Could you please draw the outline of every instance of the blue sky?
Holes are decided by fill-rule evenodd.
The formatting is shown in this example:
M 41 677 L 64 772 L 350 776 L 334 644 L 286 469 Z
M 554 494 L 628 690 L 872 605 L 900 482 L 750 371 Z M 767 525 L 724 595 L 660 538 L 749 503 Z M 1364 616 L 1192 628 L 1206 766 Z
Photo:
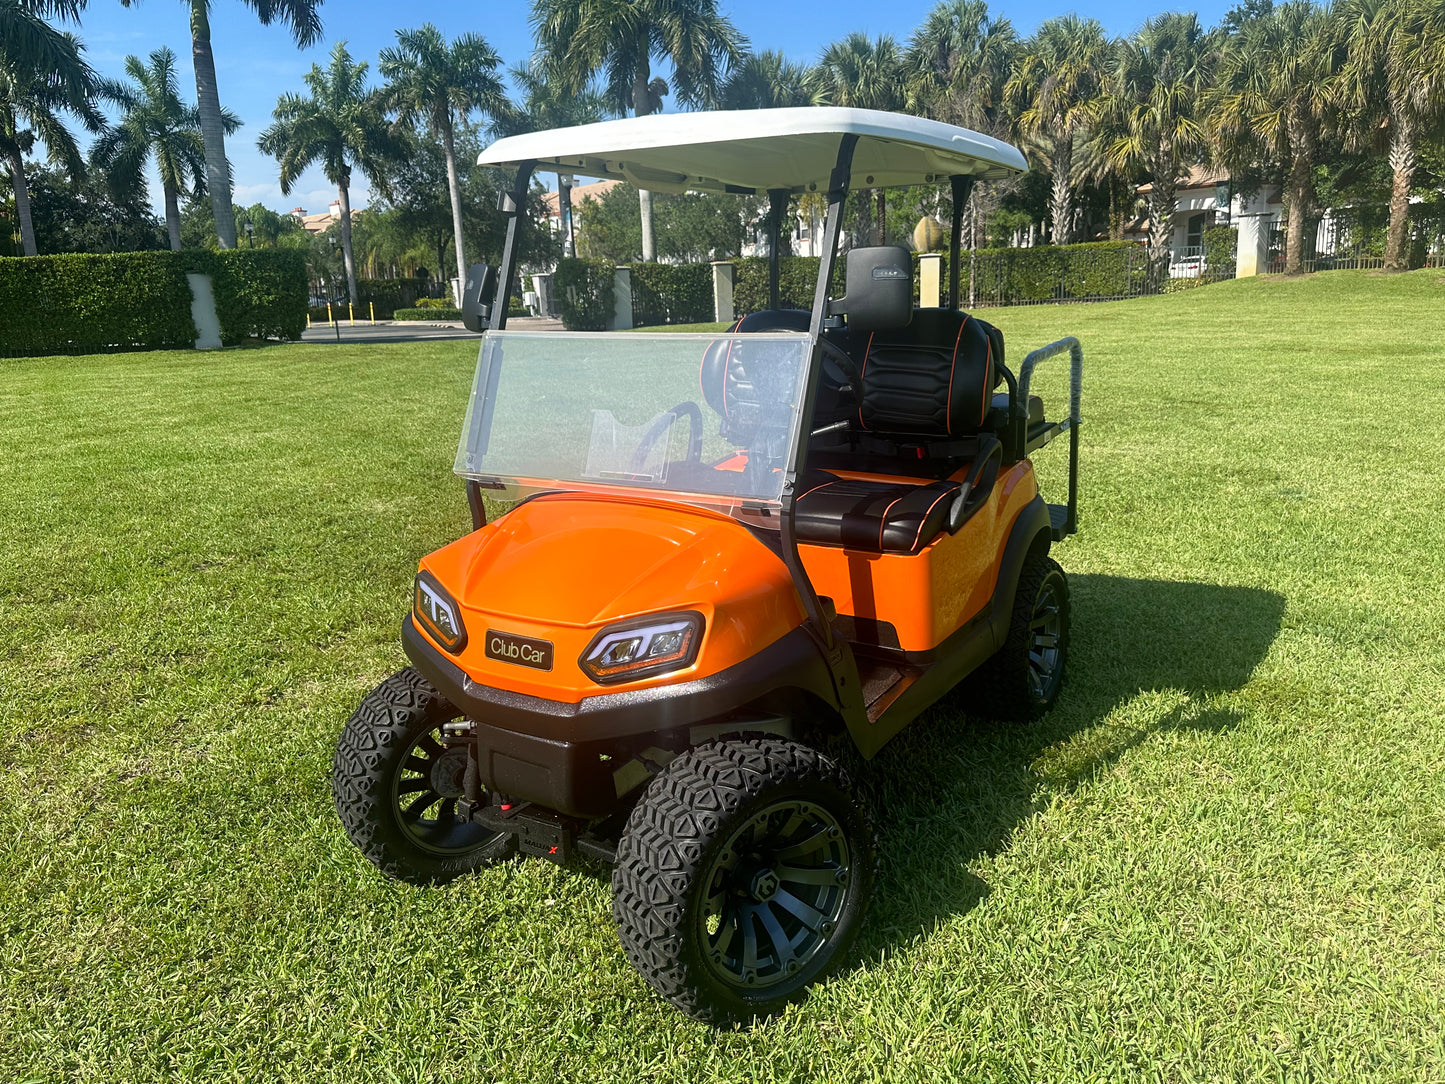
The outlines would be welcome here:
M 302 75 L 314 63 L 322 63 L 337 40 L 346 40 L 353 57 L 369 60 L 374 80 L 378 50 L 394 43 L 394 29 L 432 21 L 449 37 L 471 31 L 484 35 L 509 67 L 526 59 L 533 47 L 526 2 L 407 6 L 370 0 L 331 0 L 322 7 L 324 30 L 321 44 L 299 51 L 282 27 L 262 27 L 249 8 L 235 0 L 215 0 L 212 13 L 214 51 L 222 102 L 242 119 L 244 126 L 226 142 L 234 168 L 235 202 L 245 205 L 260 202 L 281 212 L 299 206 L 314 212 L 324 210 L 337 196 L 318 169 L 304 174 L 287 197 L 281 194 L 275 162 L 255 149 L 256 139 L 269 122 L 278 95 L 302 89 Z M 721 0 L 721 7 L 758 51 L 777 48 L 795 60 L 814 60 L 827 43 L 858 29 L 873 35 L 888 33 L 905 42 L 933 5 L 932 0 L 730 0 Z M 78 29 L 93 65 L 104 74 L 121 77 L 126 54 L 144 55 L 165 44 L 179 56 L 185 95 L 194 98 L 194 79 L 190 64 L 188 5 L 174 0 L 149 0 L 127 9 L 109 0 L 93 0 Z M 1168 5 L 1147 0 L 1091 0 L 1074 6 L 1051 0 L 1024 0 L 1015 4 L 990 4 L 993 10 L 1010 18 L 1021 35 L 1031 32 L 1041 20 L 1070 11 L 1099 19 L 1110 33 L 1125 34 Z M 1193 6 L 1206 26 L 1217 22 L 1233 1 L 1212 0 Z M 363 206 L 368 195 L 358 183 L 352 205 Z

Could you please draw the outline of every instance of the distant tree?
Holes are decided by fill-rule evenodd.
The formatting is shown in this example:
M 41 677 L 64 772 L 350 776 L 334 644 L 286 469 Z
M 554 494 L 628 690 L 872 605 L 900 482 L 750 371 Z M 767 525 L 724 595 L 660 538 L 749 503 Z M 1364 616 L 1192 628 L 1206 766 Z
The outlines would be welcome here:
M 375 189 L 384 194 L 387 186 L 385 166 L 388 159 L 402 157 L 402 144 L 390 132 L 376 95 L 366 89 L 367 62 L 354 62 L 343 41 L 335 44 L 326 70 L 314 64 L 304 79 L 310 93 L 306 96 L 291 94 L 281 96 L 274 111 L 274 123 L 263 132 L 258 142 L 259 148 L 279 161 L 282 194 L 288 194 L 301 174 L 313 164 L 319 164 L 327 178 L 337 186 L 341 212 L 340 234 L 350 301 L 357 303 L 355 264 L 351 243 L 350 186 L 354 169 L 360 169 Z
M 73 181 L 67 170 L 43 167 L 34 168 L 27 178 L 33 227 L 38 247 L 46 253 L 111 253 L 161 249 L 167 245 L 164 230 L 143 199 L 118 200 L 95 172 Z
M 204 148 L 197 110 L 180 99 L 175 53 L 164 47 L 150 53 L 148 65 L 132 54 L 125 59 L 125 70 L 131 82 L 106 81 L 102 93 L 122 109 L 118 122 L 104 131 L 91 149 L 91 161 L 105 176 L 119 199 L 149 198 L 144 168 L 148 159 L 153 159 L 161 181 L 168 234 L 172 250 L 181 250 L 180 195 L 187 190 L 198 196 L 205 193 Z M 228 135 L 240 126 L 239 119 L 223 111 L 223 126 Z
M 855 108 L 894 111 L 904 108 L 906 101 L 904 57 L 895 40 L 887 34 L 870 41 L 865 33 L 855 32 L 828 46 L 812 71 L 814 89 L 821 104 Z M 885 243 L 887 227 L 885 189 L 874 189 L 877 243 Z
M 997 136 L 1005 135 L 1009 124 L 1005 88 L 1019 49 L 1019 41 L 1009 19 L 990 15 L 986 0 L 943 0 L 935 6 L 911 38 L 905 56 L 907 72 L 907 102 L 909 111 Z
M 1153 17 L 1134 35 L 1118 44 L 1115 62 L 1105 82 L 1099 110 L 1098 137 L 1101 147 L 1101 164 L 1123 175 L 1140 170 L 1150 179 L 1148 256 L 1161 274 L 1167 265 L 1176 216 L 1178 182 L 1208 151 L 1208 139 L 1199 102 L 1209 83 L 1211 55 L 1205 33 L 1194 14 L 1170 13 Z
M 210 15 L 212 0 L 182 0 L 188 5 L 192 44 L 192 58 L 197 90 L 197 107 L 205 152 L 206 188 L 211 200 L 219 248 L 235 249 L 237 240 L 232 201 L 232 183 L 225 151 L 226 114 L 221 107 L 211 37 Z M 321 37 L 321 23 L 318 11 L 322 0 L 244 0 L 265 26 L 278 22 L 288 26 L 298 47 L 310 46 Z M 120 0 L 124 6 L 135 6 L 141 0 Z
M 532 22 L 549 76 L 566 92 L 579 93 L 600 73 L 608 105 L 617 112 L 644 116 L 659 110 L 670 86 L 652 74 L 654 59 L 671 64 L 673 71 L 671 90 L 684 105 L 709 108 L 716 102 L 723 81 L 730 69 L 744 59 L 746 42 L 730 21 L 720 14 L 716 0 L 533 0 Z M 639 193 L 643 260 L 656 259 L 651 192 Z
M 89 131 L 100 131 L 104 121 L 92 102 L 98 90 L 98 78 L 82 57 L 83 47 L 75 35 L 55 30 L 10 0 L 12 11 L 6 12 L 4 49 L 0 53 L 0 154 L 7 162 L 24 255 L 34 255 L 38 252 L 27 185 L 25 156 L 42 144 L 52 161 L 62 164 L 73 181 L 84 175 L 84 165 L 78 145 L 63 119 L 66 114 L 75 117 Z M 36 70 L 42 56 L 59 64 L 52 70 Z
M 1246 21 L 1219 58 L 1215 81 L 1203 106 L 1216 153 L 1234 173 L 1265 161 L 1283 171 L 1287 217 L 1285 273 L 1298 274 L 1303 268 L 1304 236 L 1315 201 L 1314 174 L 1330 109 L 1333 81 L 1345 59 L 1336 22 L 1309 0 L 1289 0 L 1260 17 Z
M 1113 50 L 1100 22 L 1071 14 L 1046 20 L 1023 46 L 1006 90 L 1017 115 L 1017 124 L 1022 135 L 1040 137 L 1036 145 L 1046 153 L 1052 180 L 1051 211 L 1054 243 L 1067 243 L 1073 230 L 1075 143 L 1092 125 L 1106 74 L 1113 62 Z
M 427 23 L 417 30 L 396 30 L 397 48 L 381 50 L 379 72 L 388 81 L 382 96 L 388 110 L 396 114 L 400 123 L 422 123 L 429 138 L 440 139 L 445 157 L 458 281 L 465 282 L 467 266 L 463 230 L 463 213 L 455 144 L 456 124 L 477 110 L 495 118 L 506 111 L 505 93 L 496 72 L 501 59 L 484 38 L 476 34 L 464 34 L 449 44 L 433 24 Z
M 780 51 L 766 51 L 749 55 L 733 69 L 721 90 L 718 103 L 722 109 L 755 109 L 815 106 L 821 104 L 817 88 L 807 65 L 789 61 Z
M 1335 87 L 1339 102 L 1348 117 L 1347 129 L 1365 136 L 1360 144 L 1384 143 L 1393 176 L 1384 266 L 1387 271 L 1408 269 L 1409 212 L 1411 191 L 1422 141 L 1445 127 L 1445 3 L 1435 0 L 1347 0 L 1337 13 L 1348 54 Z
M 511 68 L 512 81 L 522 93 L 521 101 L 510 102 L 502 113 L 494 118 L 492 131 L 500 137 L 594 123 L 605 118 L 609 112 L 606 99 L 591 83 L 575 94 L 566 91 L 558 81 L 548 78 L 545 66 L 534 59 L 532 63 Z M 571 192 L 573 176 L 559 173 L 558 187 L 559 213 L 562 224 L 563 255 L 573 255 Z
M 753 208 L 746 197 L 707 193 L 658 193 L 654 199 L 658 257 L 671 262 L 687 263 L 735 257 L 740 253 L 744 238 L 744 219 Z M 631 209 L 638 191 L 631 185 L 619 184 L 597 199 L 588 199 L 578 208 L 580 254 L 589 258 L 607 260 L 621 264 L 638 262 L 641 254 L 641 227 Z

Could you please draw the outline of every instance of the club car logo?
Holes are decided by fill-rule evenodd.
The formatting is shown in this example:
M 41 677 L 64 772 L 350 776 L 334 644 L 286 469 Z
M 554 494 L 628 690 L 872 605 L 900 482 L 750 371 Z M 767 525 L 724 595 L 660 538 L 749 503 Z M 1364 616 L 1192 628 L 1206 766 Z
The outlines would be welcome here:
M 874 280 L 900 280 L 912 278 L 910 273 L 901 267 L 879 266 L 872 269 L 871 275 Z
M 489 658 L 548 671 L 553 668 L 553 643 L 511 635 L 488 629 L 486 636 L 486 654 Z

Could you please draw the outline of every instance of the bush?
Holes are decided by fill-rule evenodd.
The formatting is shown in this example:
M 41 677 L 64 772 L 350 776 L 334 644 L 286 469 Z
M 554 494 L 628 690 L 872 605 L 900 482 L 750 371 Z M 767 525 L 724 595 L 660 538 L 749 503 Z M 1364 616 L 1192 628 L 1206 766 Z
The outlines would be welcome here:
M 614 313 L 615 297 L 615 267 L 610 262 L 588 260 L 577 258 L 562 258 L 558 263 L 554 281 L 556 302 L 567 330 L 605 330 Z
M 1209 280 L 1230 279 L 1235 278 L 1238 240 L 1237 228 L 1225 226 L 1215 226 L 1204 230 L 1205 272 Z
M 299 340 L 306 323 L 309 289 L 303 252 L 292 249 L 237 250 L 185 252 L 186 270 L 210 275 L 224 345 L 236 345 L 251 337 Z
M 673 265 L 653 263 L 631 264 L 632 318 L 635 327 L 669 324 L 697 323 L 714 319 L 711 264 Z
M 401 278 L 359 279 L 357 283 L 361 305 L 367 307 L 368 317 L 373 305 L 378 319 L 390 319 L 395 309 L 415 307 L 419 297 L 428 288 L 428 281 L 410 276 Z
M 779 307 L 786 309 L 812 309 L 820 259 L 815 257 L 780 256 Z M 734 288 L 734 310 L 739 315 L 763 311 L 769 308 L 769 260 L 765 257 L 746 257 L 736 261 Z M 841 256 L 835 264 L 831 296 L 841 296 L 844 290 L 845 274 L 845 259 Z
M 392 318 L 398 321 L 426 320 L 447 321 L 461 321 L 462 315 L 460 310 L 454 307 L 446 306 L 427 306 L 427 307 L 395 309 Z
M 7 258 L 0 258 L 0 313 L 4 313 L 5 331 L 0 337 L 0 356 L 25 356 L 193 346 L 197 333 L 191 315 L 191 296 L 186 276 L 186 255 L 166 251 L 99 255 L 84 254 Z M 305 295 L 301 294 L 303 325 Z

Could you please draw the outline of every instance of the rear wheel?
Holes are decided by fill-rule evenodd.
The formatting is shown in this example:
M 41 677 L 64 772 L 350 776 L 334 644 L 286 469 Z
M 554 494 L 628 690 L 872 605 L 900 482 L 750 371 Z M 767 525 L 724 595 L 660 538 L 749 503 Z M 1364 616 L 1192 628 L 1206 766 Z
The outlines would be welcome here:
M 513 840 L 457 818 L 467 758 L 464 745 L 448 745 L 440 727 L 460 715 L 415 669 L 407 668 L 387 678 L 362 701 L 342 731 L 333 762 L 333 796 L 339 817 L 353 843 L 388 877 L 419 884 L 439 884 L 510 855 Z
M 689 1015 L 716 1024 L 773 1015 L 838 966 L 857 937 L 871 894 L 877 858 L 873 826 L 842 769 L 816 750 L 781 740 L 719 742 L 683 753 L 653 782 L 629 817 L 613 876 L 613 914 L 626 955 L 650 985 Z
M 979 669 L 969 683 L 970 707 L 992 717 L 1015 721 L 1031 721 L 1053 708 L 1061 690 L 1068 650 L 1070 623 L 1070 602 L 1067 578 L 1058 563 L 1043 553 L 1027 556 L 1019 579 L 1007 638 L 1000 650 Z

